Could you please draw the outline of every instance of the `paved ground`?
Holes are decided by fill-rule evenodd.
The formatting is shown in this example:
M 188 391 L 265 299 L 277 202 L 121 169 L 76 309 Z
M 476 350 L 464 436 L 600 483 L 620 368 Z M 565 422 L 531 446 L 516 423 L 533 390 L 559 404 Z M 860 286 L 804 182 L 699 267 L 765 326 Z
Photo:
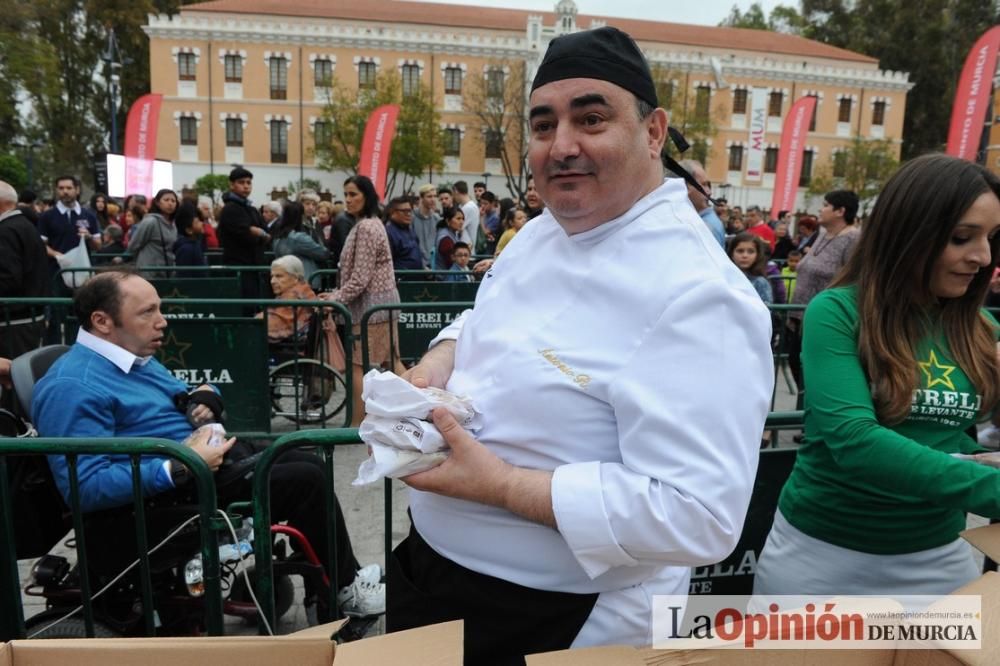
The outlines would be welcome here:
M 358 467 L 366 455 L 365 447 L 359 445 L 339 448 L 335 455 L 335 486 L 343 508 L 357 557 L 362 564 L 377 562 L 384 567 L 384 500 L 382 483 L 358 488 L 351 485 Z M 405 535 L 408 525 L 406 514 L 406 489 L 401 483 L 395 481 L 393 496 L 393 542 L 398 543 Z M 307 622 L 301 602 L 302 594 L 301 580 L 296 579 L 296 601 L 292 609 L 276 628 L 276 633 L 288 633 L 307 627 Z M 794 408 L 794 398 L 785 379 L 779 376 L 774 410 L 789 410 Z M 228 618 L 226 630 L 228 634 L 256 634 L 257 628 L 246 625 L 239 618 Z M 44 609 L 37 599 L 25 597 L 25 617 L 30 617 Z M 19 566 L 22 584 L 28 579 L 32 561 L 22 561 Z M 791 438 L 793 433 L 787 432 L 780 435 L 779 446 L 793 446 Z M 986 520 L 970 515 L 969 526 L 985 525 Z M 74 556 L 71 550 L 61 547 L 57 551 L 69 557 Z M 288 427 L 275 421 L 275 429 Z M 381 625 L 376 625 L 372 631 L 381 632 Z

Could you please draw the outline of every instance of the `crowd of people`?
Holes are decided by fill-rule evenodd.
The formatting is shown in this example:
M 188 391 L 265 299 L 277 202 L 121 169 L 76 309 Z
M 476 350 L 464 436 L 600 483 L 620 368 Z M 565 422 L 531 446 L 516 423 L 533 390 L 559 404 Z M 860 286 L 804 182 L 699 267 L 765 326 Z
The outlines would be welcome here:
M 757 469 L 760 438 L 773 394 L 772 319 L 767 303 L 799 304 L 781 330 L 805 405 L 804 435 L 757 570 L 756 591 L 769 594 L 947 594 L 977 575 L 969 548 L 959 537 L 967 511 L 1000 518 L 1000 473 L 968 430 L 992 416 L 1000 400 L 997 321 L 983 311 L 1000 251 L 1000 180 L 982 167 L 940 154 L 909 161 L 889 180 L 863 224 L 854 192 L 829 191 L 817 216 L 734 206 L 714 198 L 702 165 L 690 161 L 665 180 L 661 156 L 669 134 L 648 65 L 630 36 L 607 26 L 553 39 L 531 84 L 528 162 L 534 174 L 523 202 L 498 198 L 481 184 L 428 185 L 382 204 L 370 179 L 357 175 L 344 182 L 343 210 L 306 191 L 293 202 L 251 205 L 252 173 L 234 168 L 218 215 L 160 191 L 147 208 L 134 197 L 119 211 L 126 257 L 143 257 L 154 269 L 196 254 L 190 246 L 213 227 L 226 264 L 261 264 L 265 247 L 276 252 L 270 284 L 280 296 L 313 293 L 303 284 L 322 261 L 339 267 L 338 287 L 317 297 L 346 305 L 356 323 L 371 306 L 399 302 L 395 270 L 432 268 L 465 280 L 472 255 L 489 255 L 475 305 L 442 330 L 414 368 L 392 367 L 415 385 L 473 396 L 484 420 L 473 435 L 441 408 L 431 415 L 451 453 L 440 466 L 407 477 L 412 525 L 388 561 L 390 631 L 464 618 L 466 663 L 515 664 L 524 653 L 611 643 L 649 644 L 653 596 L 687 594 L 691 567 L 721 562 L 740 539 Z M 170 394 L 183 390 L 150 357 L 166 326 L 148 281 L 101 275 L 76 292 L 76 306 L 85 329 L 71 355 L 39 384 L 41 434 L 75 435 L 78 421 L 95 433 L 120 432 L 93 414 L 118 411 L 122 397 L 86 377 L 88 366 L 163 383 Z M 35 223 L 12 221 L 9 191 L 0 183 L 0 241 L 23 244 L 23 256 L 55 257 L 84 241 L 98 249 L 115 216 L 109 200 L 81 209 L 75 178 L 57 180 L 58 202 Z M 371 362 L 387 365 L 396 355 L 390 314 L 371 318 Z M 195 424 L 150 394 L 151 407 L 163 411 L 162 433 L 181 440 Z M 342 583 L 370 591 L 377 586 L 348 554 Z M 163 467 L 149 475 L 155 492 L 168 492 L 182 471 Z M 289 494 L 288 519 L 319 532 Z M 263 293 L 255 275 L 241 284 L 245 298 Z M 360 401 L 360 365 L 352 368 L 355 401 Z M 139 434 L 140 426 L 129 420 L 120 431 Z M 208 386 L 192 391 L 213 405 Z M 297 326 L 292 314 L 279 322 L 289 331 Z

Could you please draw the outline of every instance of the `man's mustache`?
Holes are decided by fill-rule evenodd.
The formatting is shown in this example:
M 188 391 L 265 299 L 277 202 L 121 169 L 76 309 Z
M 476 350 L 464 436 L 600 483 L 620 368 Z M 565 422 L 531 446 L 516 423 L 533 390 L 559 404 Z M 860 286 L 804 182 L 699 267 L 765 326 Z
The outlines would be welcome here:
M 583 159 L 574 159 L 570 160 L 555 160 L 546 167 L 545 172 L 548 177 L 553 177 L 567 174 L 568 173 L 592 173 L 596 171 L 595 166 L 591 161 Z

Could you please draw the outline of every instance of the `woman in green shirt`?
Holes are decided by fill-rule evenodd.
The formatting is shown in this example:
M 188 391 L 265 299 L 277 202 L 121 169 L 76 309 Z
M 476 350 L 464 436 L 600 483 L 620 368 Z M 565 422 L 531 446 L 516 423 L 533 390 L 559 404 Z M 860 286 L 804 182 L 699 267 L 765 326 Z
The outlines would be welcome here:
M 1000 518 L 1000 470 L 952 454 L 974 454 L 982 451 L 964 430 L 992 413 L 1000 397 L 1000 376 L 997 365 L 997 323 L 981 309 L 1000 246 L 1000 180 L 978 165 L 942 155 L 927 155 L 907 163 L 889 180 L 879 197 L 851 259 L 829 289 L 814 297 L 805 314 L 802 357 L 808 390 L 805 394 L 805 442 L 799 449 L 795 467 L 780 496 L 775 521 L 757 567 L 755 594 L 946 594 L 978 576 L 968 545 L 957 536 L 965 526 L 967 512 Z

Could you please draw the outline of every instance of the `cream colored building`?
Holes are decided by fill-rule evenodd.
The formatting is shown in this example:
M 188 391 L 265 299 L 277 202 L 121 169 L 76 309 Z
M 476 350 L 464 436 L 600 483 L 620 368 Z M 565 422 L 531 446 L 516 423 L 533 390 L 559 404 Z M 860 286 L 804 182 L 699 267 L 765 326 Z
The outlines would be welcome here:
M 674 94 L 691 95 L 709 106 L 719 129 L 703 149 L 710 178 L 732 204 L 769 204 L 782 123 L 793 101 L 810 94 L 818 99 L 814 129 L 809 132 L 806 161 L 812 170 L 831 159 L 855 136 L 890 139 L 899 151 L 907 90 L 911 89 L 907 74 L 881 70 L 872 58 L 795 36 L 742 29 L 697 26 L 580 15 L 573 0 L 561 0 L 551 13 L 389 0 L 216 0 L 187 6 L 173 17 L 151 15 L 145 29 L 150 38 L 151 90 L 164 95 L 158 134 L 158 158 L 174 161 L 177 188 L 209 172 L 227 173 L 232 164 L 243 164 L 255 173 L 257 196 L 301 178 L 315 178 L 336 194 L 345 175 L 316 170 L 311 149 L 328 90 L 316 84 L 331 76 L 350 88 L 362 88 L 377 72 L 394 67 L 405 80 L 419 80 L 431 86 L 450 145 L 443 172 L 428 174 L 434 181 L 479 180 L 490 172 L 489 188 L 506 196 L 500 160 L 489 156 L 480 125 L 464 108 L 470 77 L 500 76 L 489 72 L 496 62 L 525 62 L 529 81 L 548 43 L 555 35 L 605 25 L 615 26 L 634 36 L 652 63 L 675 73 Z M 747 180 L 750 111 L 754 87 L 763 88 L 767 106 L 764 171 L 759 181 Z M 800 188 L 800 207 L 807 205 Z

